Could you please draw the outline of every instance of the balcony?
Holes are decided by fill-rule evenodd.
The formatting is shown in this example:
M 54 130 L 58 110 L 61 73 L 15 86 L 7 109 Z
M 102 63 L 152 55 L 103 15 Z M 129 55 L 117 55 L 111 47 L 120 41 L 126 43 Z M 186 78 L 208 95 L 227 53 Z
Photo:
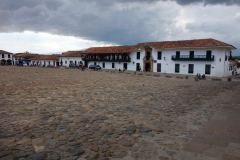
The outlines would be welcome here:
M 131 58 L 125 59 L 107 59 L 93 58 L 82 58 L 83 61 L 95 61 L 110 62 L 131 62 Z
M 171 59 L 174 61 L 214 61 L 214 55 L 209 56 L 205 55 L 194 55 L 196 56 L 183 55 L 179 56 L 173 55 Z

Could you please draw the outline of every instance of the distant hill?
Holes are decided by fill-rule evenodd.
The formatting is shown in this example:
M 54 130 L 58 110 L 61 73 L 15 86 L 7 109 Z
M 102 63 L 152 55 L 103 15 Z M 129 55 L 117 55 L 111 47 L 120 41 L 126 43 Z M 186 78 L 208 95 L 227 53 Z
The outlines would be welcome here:
M 64 52 L 67 52 L 65 51 L 58 51 L 60 52 L 56 52 L 44 53 L 44 55 L 48 55 L 61 54 Z
M 44 53 L 44 55 L 50 55 L 57 54 L 61 54 L 65 52 L 68 52 L 66 51 L 58 51 L 60 52 L 56 52 Z M 75 50 L 70 50 L 71 51 L 83 51 L 89 48 L 83 48 L 85 49 Z M 68 51 L 69 51 L 69 50 L 68 50 Z

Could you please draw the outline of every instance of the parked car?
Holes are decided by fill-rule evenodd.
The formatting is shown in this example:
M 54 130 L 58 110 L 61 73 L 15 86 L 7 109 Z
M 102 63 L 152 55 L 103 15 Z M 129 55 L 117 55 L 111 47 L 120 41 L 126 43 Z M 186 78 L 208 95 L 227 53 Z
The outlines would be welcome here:
M 77 67 L 74 63 L 70 63 L 69 66 L 69 68 L 73 67 L 73 68 Z
M 52 64 L 48 64 L 47 67 L 49 67 L 53 68 L 55 66 Z
M 102 68 L 98 65 L 91 65 L 90 64 L 89 69 L 100 69 Z

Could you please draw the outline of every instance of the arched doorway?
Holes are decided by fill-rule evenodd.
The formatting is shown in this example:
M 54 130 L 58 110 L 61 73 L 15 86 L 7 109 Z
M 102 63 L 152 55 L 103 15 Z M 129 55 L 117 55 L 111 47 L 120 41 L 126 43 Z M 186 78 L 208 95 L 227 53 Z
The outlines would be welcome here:
M 12 65 L 12 61 L 11 60 L 7 60 L 7 65 Z
M 151 70 L 151 64 L 150 63 L 146 63 L 145 66 L 145 70 L 148 72 L 152 71 Z
M 6 65 L 6 60 L 1 60 L 1 65 Z
M 150 48 L 150 47 L 146 45 L 144 48 L 145 48 L 145 55 L 143 59 L 143 70 L 147 72 L 153 72 L 153 61 L 152 52 L 152 48 Z

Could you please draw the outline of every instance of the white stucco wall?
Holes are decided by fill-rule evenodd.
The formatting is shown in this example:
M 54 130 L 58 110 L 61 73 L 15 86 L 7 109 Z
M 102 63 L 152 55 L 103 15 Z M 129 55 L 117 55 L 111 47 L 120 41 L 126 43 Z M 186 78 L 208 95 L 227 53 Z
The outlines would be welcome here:
M 161 72 L 171 73 L 175 73 L 175 69 L 175 64 L 179 64 L 180 68 L 179 73 L 175 74 L 189 74 L 196 75 L 197 73 L 204 74 L 205 74 L 205 66 L 207 65 L 211 65 L 211 72 L 210 76 L 216 76 L 220 77 L 227 76 L 231 75 L 231 72 L 228 67 L 229 65 L 229 60 L 225 61 L 225 56 L 226 54 L 229 59 L 230 51 L 230 50 L 226 48 L 189 48 L 185 49 L 167 49 L 159 50 L 153 49 L 152 52 L 153 59 L 157 61 L 156 63 L 153 63 L 153 72 L 157 72 L 157 64 L 161 62 Z M 208 51 L 212 51 L 212 55 L 214 55 L 214 61 L 174 61 L 170 58 L 174 55 L 176 55 L 176 51 L 180 51 L 180 56 L 183 55 L 189 55 L 190 51 L 194 51 L 194 56 L 201 55 L 206 55 L 207 50 Z M 135 65 L 130 65 L 129 69 L 132 70 L 136 70 L 136 63 L 139 63 L 143 71 L 143 58 L 145 55 L 145 49 L 141 49 L 141 50 L 131 52 L 130 55 L 131 59 L 135 62 Z M 188 73 L 188 65 L 190 64 L 194 64 L 194 72 L 192 73 Z M 162 56 L 161 60 L 157 60 L 158 52 L 162 52 Z M 140 52 L 140 60 L 135 59 L 137 58 L 137 52 Z
M 74 64 L 76 60 L 76 64 L 80 64 L 80 62 L 81 60 L 84 65 L 84 61 L 82 61 L 82 57 L 59 57 L 59 63 L 61 66 L 60 61 L 61 63 L 61 59 L 63 63 L 62 66 L 67 66 L 68 67 L 71 61 L 72 61 Z
M 14 54 L 9 54 L 10 56 L 10 58 L 8 58 L 8 54 L 0 54 L 0 60 L 4 59 L 5 60 L 12 60 L 12 55 Z M 4 58 L 1 57 L 4 56 Z
M 37 61 L 38 62 L 38 66 L 43 66 L 44 64 L 45 61 L 45 66 L 49 65 L 50 64 L 54 65 L 55 68 L 56 66 L 56 60 L 31 60 L 31 65 L 37 65 Z
M 232 70 L 229 70 L 229 61 L 228 61 L 230 54 L 230 50 L 231 49 L 222 47 L 222 48 L 215 47 L 215 48 L 211 47 L 213 48 L 208 47 L 210 48 L 193 48 L 171 49 L 165 49 L 159 50 L 153 49 L 152 52 L 153 59 L 156 60 L 156 63 L 153 63 L 153 72 L 157 72 L 157 64 L 161 62 L 161 72 L 164 73 L 185 74 L 196 75 L 197 73 L 202 74 L 200 75 L 205 74 L 205 69 L 206 65 L 211 65 L 211 73 L 205 76 L 213 76 L 224 77 L 228 76 L 232 74 Z M 189 55 L 190 51 L 194 51 L 194 56 L 201 55 L 206 55 L 206 51 L 211 51 L 211 55 L 215 56 L 214 57 L 214 61 L 174 61 L 171 59 L 173 55 L 176 55 L 176 51 L 180 51 L 180 56 L 183 55 Z M 137 62 L 138 63 L 140 63 L 141 68 L 144 72 L 143 63 L 143 59 L 145 55 L 145 50 L 144 48 L 140 50 L 132 51 L 130 54 L 131 62 L 127 62 L 127 70 L 136 71 Z M 121 62 L 114 62 L 115 63 L 115 68 L 118 69 L 120 68 L 121 70 L 124 68 L 123 64 L 125 63 Z M 115 69 L 111 67 L 113 62 L 111 62 L 105 62 L 105 69 Z M 188 74 L 189 64 L 193 64 L 194 68 L 193 73 L 189 73 Z M 179 73 L 175 73 L 175 64 L 179 64 L 180 68 Z M 157 60 L 158 52 L 161 51 L 162 55 L 161 60 Z M 101 66 L 103 69 L 103 62 L 96 62 L 96 64 Z M 87 66 L 95 64 L 94 63 L 94 61 L 90 61 Z M 140 52 L 140 59 L 137 59 L 137 52 Z M 227 55 L 227 60 L 225 60 L 225 55 Z
M 9 61 L 8 60 L 12 61 L 12 55 L 14 54 L 0 54 L 0 61 L 3 60 Z M 7 56 L 10 55 L 10 57 Z M 3 57 L 5 58 L 2 58 Z M 12 62 L 12 64 L 13 64 L 13 63 Z
M 124 63 L 122 62 L 118 63 L 120 62 L 100 62 L 96 61 L 96 65 L 99 65 L 102 69 L 118 69 L 116 70 L 120 69 L 123 70 L 124 66 L 123 67 Z M 88 64 L 88 68 L 90 65 L 94 65 L 94 61 L 90 61 Z M 114 63 L 115 67 L 113 68 L 112 67 L 112 63 Z M 103 68 L 103 63 L 105 63 L 105 68 Z M 129 61 L 128 64 L 128 68 L 130 64 L 130 63 Z

